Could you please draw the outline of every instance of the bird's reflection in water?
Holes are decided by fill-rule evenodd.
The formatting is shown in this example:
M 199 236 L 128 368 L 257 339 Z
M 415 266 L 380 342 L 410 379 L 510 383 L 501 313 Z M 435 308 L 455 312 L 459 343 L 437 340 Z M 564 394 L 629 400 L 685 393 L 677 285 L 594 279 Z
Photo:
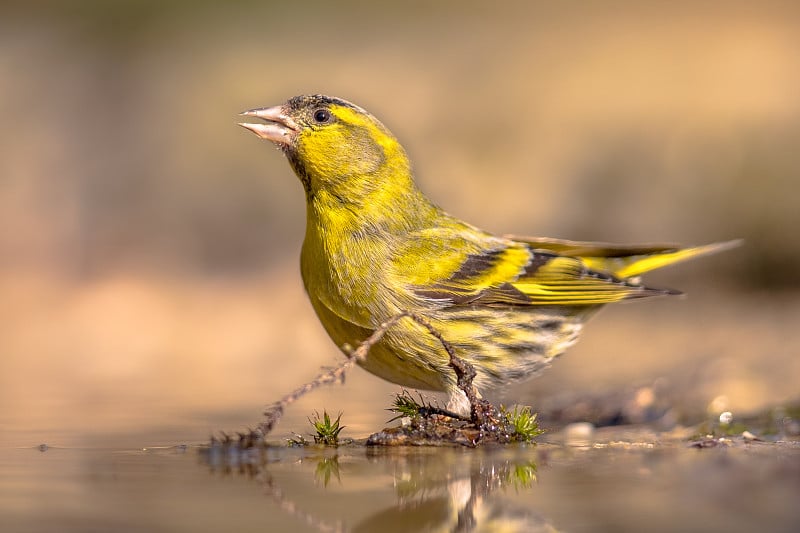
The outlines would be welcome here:
M 236 451 L 220 447 L 204 449 L 201 456 L 212 471 L 226 475 L 240 474 L 257 479 L 267 495 L 286 513 L 316 530 L 326 532 L 374 532 L 389 533 L 407 531 L 475 532 L 480 531 L 555 531 L 554 527 L 527 504 L 523 506 L 517 498 L 507 497 L 530 491 L 537 481 L 536 448 L 461 449 L 439 448 L 366 448 L 361 447 L 327 448 L 310 447 L 298 449 L 271 447 Z M 380 506 L 377 511 L 365 515 L 363 511 L 367 504 L 360 489 L 347 497 L 353 501 L 343 501 L 338 518 L 329 519 L 330 512 L 315 513 L 315 501 L 321 504 L 332 495 L 328 491 L 331 487 L 346 488 L 349 482 L 361 486 L 366 482 L 370 493 L 394 493 L 393 504 Z M 277 474 L 287 466 L 297 467 L 312 475 L 317 490 L 301 490 Z
M 529 509 L 517 507 L 503 497 L 505 491 L 524 491 L 530 489 L 537 480 L 537 467 L 531 453 L 520 454 L 508 453 L 498 450 L 434 449 L 419 450 L 368 449 L 369 459 L 391 469 L 394 478 L 397 501 L 395 505 L 375 513 L 354 527 L 353 531 L 381 531 L 385 533 L 397 531 L 447 531 L 460 532 L 483 531 L 553 531 L 552 527 L 540 516 Z

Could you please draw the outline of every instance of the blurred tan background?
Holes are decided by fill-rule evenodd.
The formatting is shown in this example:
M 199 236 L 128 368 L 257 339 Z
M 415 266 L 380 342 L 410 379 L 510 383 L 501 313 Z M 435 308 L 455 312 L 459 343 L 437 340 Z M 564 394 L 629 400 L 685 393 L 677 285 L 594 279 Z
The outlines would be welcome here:
M 380 117 L 404 143 L 414 162 L 421 188 L 447 210 L 488 230 L 578 239 L 700 243 L 744 237 L 743 248 L 655 274 L 649 282 L 688 290 L 692 298 L 637 303 L 607 310 L 591 323 L 580 344 L 543 377 L 505 392 L 504 401 L 544 402 L 564 392 L 610 390 L 639 383 L 671 383 L 701 414 L 709 403 L 742 412 L 798 397 L 800 226 L 800 9 L 791 2 L 640 3 L 618 2 L 403 3 L 394 6 L 341 2 L 84 1 L 0 2 L 0 445 L 132 445 L 202 441 L 213 430 L 235 430 L 258 421 L 262 407 L 342 357 L 321 330 L 303 293 L 297 266 L 305 219 L 302 191 L 281 154 L 235 125 L 239 110 L 280 103 L 295 94 L 321 92 L 351 99 Z M 306 430 L 305 417 L 315 409 L 341 410 L 352 437 L 379 429 L 395 387 L 356 369 L 344 387 L 319 391 L 290 409 L 277 434 Z

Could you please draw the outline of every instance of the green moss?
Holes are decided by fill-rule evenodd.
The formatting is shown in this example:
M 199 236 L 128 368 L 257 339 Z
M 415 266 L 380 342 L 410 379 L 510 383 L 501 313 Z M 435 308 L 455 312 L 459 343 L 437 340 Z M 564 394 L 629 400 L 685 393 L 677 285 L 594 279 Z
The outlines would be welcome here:
M 389 422 L 405 417 L 412 418 L 420 415 L 422 411 L 430 408 L 430 405 L 425 403 L 424 399 L 420 395 L 420 402 L 416 401 L 407 390 L 403 390 L 402 393 L 396 395 L 393 404 L 388 410 L 397 413 L 397 416 L 389 420 Z
M 544 433 L 544 430 L 540 429 L 537 420 L 537 413 L 532 413 L 530 406 L 515 406 L 513 411 L 509 411 L 503 406 L 501 406 L 501 412 L 504 417 L 507 424 L 507 428 L 511 441 L 522 442 L 530 442 L 536 437 Z
M 309 421 L 313 426 L 315 433 L 312 435 L 315 443 L 331 446 L 338 446 L 339 442 L 339 433 L 345 428 L 340 423 L 342 413 L 340 412 L 334 421 L 324 409 L 322 416 L 316 411 L 313 418 L 309 417 Z

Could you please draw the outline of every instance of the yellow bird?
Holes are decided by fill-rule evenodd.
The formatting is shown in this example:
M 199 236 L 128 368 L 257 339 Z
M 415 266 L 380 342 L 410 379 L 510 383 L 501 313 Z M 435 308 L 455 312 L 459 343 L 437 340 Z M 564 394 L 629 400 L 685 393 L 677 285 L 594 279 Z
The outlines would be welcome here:
M 451 216 L 430 201 L 415 185 L 409 160 L 402 146 L 384 125 L 365 110 L 342 99 L 322 95 L 296 96 L 281 106 L 252 109 L 241 114 L 264 122 L 240 124 L 261 138 L 271 141 L 283 151 L 305 190 L 307 208 L 305 237 L 301 254 L 301 272 L 305 288 L 318 317 L 333 341 L 344 351 L 368 338 L 382 323 L 404 312 L 421 317 L 476 371 L 474 386 L 480 391 L 533 377 L 576 342 L 584 322 L 604 304 L 631 299 L 673 294 L 679 291 L 646 287 L 638 282 L 641 273 L 737 245 L 737 241 L 687 248 L 656 245 L 625 245 L 492 235 Z M 416 320 L 398 320 L 359 362 L 369 372 L 403 386 L 449 393 L 447 409 L 461 415 L 470 414 L 470 402 L 457 384 L 456 374 L 442 343 Z

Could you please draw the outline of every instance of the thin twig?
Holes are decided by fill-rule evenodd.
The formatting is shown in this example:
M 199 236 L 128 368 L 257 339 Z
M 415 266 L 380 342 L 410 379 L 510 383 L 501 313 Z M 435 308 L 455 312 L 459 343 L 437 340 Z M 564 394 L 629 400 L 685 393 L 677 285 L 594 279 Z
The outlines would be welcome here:
M 388 329 L 408 314 L 401 312 L 380 325 L 368 338 L 361 342 L 357 348 L 348 354 L 348 358 L 337 366 L 319 374 L 311 381 L 294 390 L 267 408 L 264 413 L 265 420 L 259 426 L 259 430 L 265 435 L 269 434 L 274 428 L 282 417 L 286 407 L 308 393 L 323 385 L 344 382 L 345 372 L 358 361 L 363 361 L 371 348 L 381 339 Z

